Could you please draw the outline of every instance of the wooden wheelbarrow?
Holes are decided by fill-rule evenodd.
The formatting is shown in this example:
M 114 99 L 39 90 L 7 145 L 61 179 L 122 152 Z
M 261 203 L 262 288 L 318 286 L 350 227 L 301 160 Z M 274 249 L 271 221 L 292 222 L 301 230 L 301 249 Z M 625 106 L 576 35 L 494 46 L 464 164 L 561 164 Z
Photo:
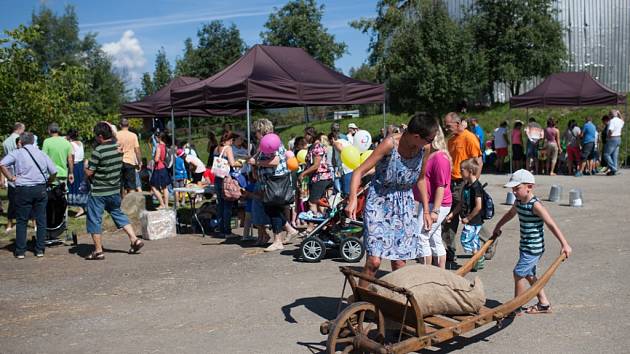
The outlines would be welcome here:
M 344 290 L 349 283 L 353 293 L 352 303 L 337 315 L 335 320 L 324 322 L 320 327 L 320 332 L 324 335 L 328 335 L 327 352 L 334 353 L 368 352 L 373 353 L 408 353 L 448 341 L 467 332 L 494 322 L 500 326 L 503 319 L 535 297 L 547 283 L 566 256 L 562 253 L 539 279 L 524 293 L 494 308 L 482 307 L 478 314 L 449 316 L 439 315 L 424 317 L 411 291 L 363 274 L 344 266 L 339 269 L 345 275 Z M 358 286 L 357 278 L 403 295 L 406 299 L 406 303 L 401 302 L 384 297 L 369 289 Z M 466 264 L 457 270 L 456 274 L 463 276 L 467 274 L 496 238 L 492 237 L 484 245 Z M 397 343 L 385 343 L 385 319 L 401 324 Z M 401 339 L 404 332 L 406 339 Z

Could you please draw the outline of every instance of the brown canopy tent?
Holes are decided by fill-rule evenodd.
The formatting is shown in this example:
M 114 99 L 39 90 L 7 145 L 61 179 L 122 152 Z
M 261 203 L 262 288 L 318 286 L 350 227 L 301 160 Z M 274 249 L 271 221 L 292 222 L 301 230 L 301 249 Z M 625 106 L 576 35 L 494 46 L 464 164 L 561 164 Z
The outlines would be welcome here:
M 189 85 L 200 81 L 200 79 L 192 77 L 181 76 L 175 78 L 155 93 L 146 97 L 141 100 L 124 104 L 121 107 L 121 116 L 129 118 L 161 118 L 188 117 L 188 124 L 189 138 L 190 140 L 191 125 L 190 120 L 191 116 L 196 117 L 207 117 L 219 115 L 232 115 L 237 111 L 233 109 L 226 109 L 222 110 L 214 109 L 201 109 L 197 108 L 187 109 L 176 108 L 171 105 L 171 90 Z M 175 136 L 174 133 L 172 136 L 174 141 Z
M 176 117 L 199 116 L 205 117 L 213 115 L 213 112 L 197 108 L 189 109 L 184 109 L 176 108 L 171 106 L 171 90 L 189 85 L 200 81 L 199 79 L 191 77 L 182 76 L 174 79 L 155 93 L 146 97 L 141 100 L 124 104 L 121 107 L 121 116 L 138 118 L 171 117 L 171 114 Z M 230 114 L 233 112 L 226 112 Z
M 200 109 L 231 110 L 236 115 L 247 113 L 248 141 L 250 140 L 250 107 L 263 108 L 300 107 L 298 106 L 382 103 L 384 107 L 385 93 L 384 85 L 366 82 L 350 78 L 327 67 L 313 58 L 301 48 L 256 45 L 251 48 L 238 60 L 223 70 L 209 78 L 171 91 L 171 99 L 174 109 Z
M 599 82 L 592 78 L 590 74 L 585 72 L 565 72 L 553 74 L 546 78 L 541 84 L 529 91 L 521 95 L 511 97 L 510 102 L 510 108 L 517 108 L 540 107 L 551 106 L 591 106 L 614 105 L 624 104 L 626 101 L 626 97 L 608 88 Z
M 521 95 L 511 97 L 510 102 L 510 108 L 523 108 L 536 107 L 559 106 L 569 107 L 619 105 L 625 104 L 626 117 L 628 113 L 627 101 L 626 96 L 618 93 L 612 90 L 596 80 L 588 72 L 564 72 L 550 75 L 540 84 L 531 90 Z M 626 157 L 627 155 L 627 143 L 626 145 Z

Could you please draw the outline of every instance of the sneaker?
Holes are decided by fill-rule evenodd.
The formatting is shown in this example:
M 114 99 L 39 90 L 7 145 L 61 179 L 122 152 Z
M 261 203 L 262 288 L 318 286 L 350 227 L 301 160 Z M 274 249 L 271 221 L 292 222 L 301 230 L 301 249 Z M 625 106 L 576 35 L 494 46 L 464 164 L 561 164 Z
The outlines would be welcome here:
M 25 255 L 23 254 L 19 254 L 21 255 L 16 255 L 14 256 L 18 259 L 24 259 L 25 257 Z
M 614 171 L 610 170 L 605 174 L 608 176 L 613 176 L 617 173 Z
M 44 257 L 44 253 L 42 252 L 38 252 L 34 255 L 39 258 L 40 258 Z
M 579 172 L 576 172 L 574 176 L 576 177 L 580 177 L 584 175 L 582 173 L 578 171 Z

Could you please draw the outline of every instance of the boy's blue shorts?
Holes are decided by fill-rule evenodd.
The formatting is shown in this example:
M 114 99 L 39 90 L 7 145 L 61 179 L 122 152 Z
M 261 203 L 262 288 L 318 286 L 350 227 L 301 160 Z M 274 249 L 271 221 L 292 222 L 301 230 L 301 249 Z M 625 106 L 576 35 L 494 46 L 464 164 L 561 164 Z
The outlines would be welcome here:
M 516 276 L 520 277 L 535 276 L 536 274 L 536 267 L 542 255 L 543 254 L 534 255 L 526 252 L 520 251 L 519 254 L 519 259 L 513 271 Z

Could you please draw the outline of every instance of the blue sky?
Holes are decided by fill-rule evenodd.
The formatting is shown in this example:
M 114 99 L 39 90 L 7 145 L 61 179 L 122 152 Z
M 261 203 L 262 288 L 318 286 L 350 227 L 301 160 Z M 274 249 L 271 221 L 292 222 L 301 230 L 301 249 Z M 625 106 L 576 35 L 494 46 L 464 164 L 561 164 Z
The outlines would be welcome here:
M 58 13 L 62 13 L 64 6 L 69 3 L 75 6 L 82 34 L 89 32 L 97 32 L 99 41 L 114 60 L 114 64 L 128 72 L 131 79 L 130 86 L 135 86 L 141 74 L 147 71 L 152 72 L 156 53 L 163 46 L 173 67 L 177 56 L 181 56 L 185 39 L 190 36 L 196 44 L 196 32 L 202 23 L 217 19 L 227 24 L 235 23 L 248 46 L 258 43 L 263 26 L 273 9 L 282 7 L 286 2 L 282 0 L 157 0 L 55 1 L 0 0 L 0 28 L 7 29 L 30 23 L 32 11 L 43 2 Z M 319 0 L 318 3 L 326 6 L 323 22 L 331 34 L 348 45 L 348 53 L 336 61 L 336 66 L 347 73 L 350 68 L 360 66 L 366 59 L 370 37 L 348 26 L 349 21 L 363 17 L 373 17 L 376 12 L 376 0 Z

